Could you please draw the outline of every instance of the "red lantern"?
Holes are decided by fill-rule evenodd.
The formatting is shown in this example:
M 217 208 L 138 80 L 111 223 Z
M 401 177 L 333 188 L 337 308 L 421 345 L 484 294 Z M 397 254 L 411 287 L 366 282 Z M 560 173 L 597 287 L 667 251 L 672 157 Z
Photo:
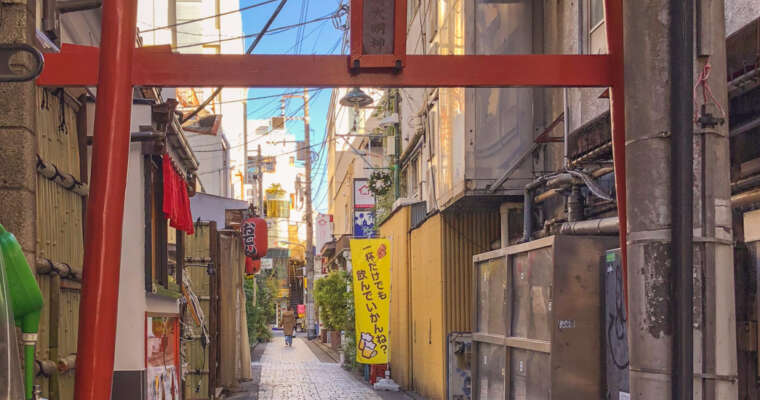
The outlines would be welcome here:
M 267 224 L 264 219 L 256 217 L 252 217 L 245 220 L 241 226 L 241 230 L 244 252 L 246 256 L 254 260 L 262 258 L 266 256 L 268 248 L 268 239 Z
M 250 258 L 246 257 L 246 262 L 245 271 L 246 275 L 253 275 L 258 273 L 261 269 L 261 260 L 259 259 L 254 260 Z

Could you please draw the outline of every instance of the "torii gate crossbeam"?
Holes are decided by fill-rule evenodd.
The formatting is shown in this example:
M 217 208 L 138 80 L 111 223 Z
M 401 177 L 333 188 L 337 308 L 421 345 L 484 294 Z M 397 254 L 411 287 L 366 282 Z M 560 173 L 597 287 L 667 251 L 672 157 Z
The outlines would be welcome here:
M 101 49 L 78 46 L 64 46 L 60 54 L 45 54 L 45 67 L 38 81 L 39 86 L 98 86 L 90 197 L 87 208 L 84 271 L 80 316 L 75 398 L 82 400 L 100 400 L 110 398 L 113 370 L 122 232 L 133 86 L 187 87 L 493 87 L 532 86 L 575 87 L 610 87 L 613 150 L 624 277 L 627 281 L 625 157 L 622 0 L 604 0 L 609 55 L 525 55 L 403 56 L 402 69 L 350 69 L 350 63 L 365 56 L 354 54 L 361 46 L 355 46 L 356 33 L 352 30 L 352 56 L 304 55 L 203 55 L 175 54 L 165 47 L 135 49 L 137 0 L 103 1 Z M 398 26 L 399 21 L 405 22 L 405 0 L 396 0 L 396 44 L 405 42 L 398 37 L 407 31 Z M 386 62 L 387 56 L 370 56 L 368 65 Z M 352 25 L 361 29 L 361 16 L 352 15 Z M 352 0 L 352 8 L 361 10 L 363 0 Z

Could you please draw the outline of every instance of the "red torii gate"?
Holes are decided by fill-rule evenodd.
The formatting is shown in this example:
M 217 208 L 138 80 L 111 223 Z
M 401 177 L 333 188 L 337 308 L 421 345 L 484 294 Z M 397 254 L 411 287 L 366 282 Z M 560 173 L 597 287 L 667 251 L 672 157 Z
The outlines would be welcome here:
M 41 86 L 98 86 L 97 94 L 90 197 L 87 210 L 84 273 L 80 314 L 75 398 L 82 400 L 101 400 L 110 398 L 113 371 L 123 216 L 129 144 L 132 86 L 195 87 L 507 87 L 513 86 L 610 87 L 613 152 L 624 276 L 627 280 L 624 92 L 622 0 L 604 0 L 609 55 L 504 55 L 422 56 L 406 55 L 406 0 L 383 0 L 384 5 L 395 4 L 392 51 L 387 54 L 371 54 L 363 48 L 363 0 L 351 0 L 351 56 L 317 55 L 214 55 L 174 54 L 168 47 L 135 48 L 137 0 L 110 0 L 103 3 L 101 48 L 65 45 L 59 54 L 45 54 L 45 67 L 37 83 Z

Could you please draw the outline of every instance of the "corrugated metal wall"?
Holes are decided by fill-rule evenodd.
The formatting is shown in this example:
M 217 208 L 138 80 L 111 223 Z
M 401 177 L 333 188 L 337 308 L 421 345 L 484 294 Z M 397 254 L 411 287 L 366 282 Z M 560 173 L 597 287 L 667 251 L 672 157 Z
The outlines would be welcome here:
M 43 177 L 38 174 L 36 203 L 37 239 L 37 257 L 68 265 L 81 272 L 83 261 L 83 202 L 81 196 Z M 37 92 L 38 108 L 36 114 L 38 155 L 44 160 L 55 164 L 61 173 L 70 174 L 81 181 L 79 142 L 77 116 L 80 106 L 77 101 L 60 91 L 56 92 L 39 88 Z M 55 361 L 76 352 L 81 283 L 54 274 L 38 275 L 38 281 L 44 297 L 44 304 L 37 348 L 37 359 Z M 36 383 L 42 385 L 44 395 L 53 400 L 73 400 L 74 371 L 69 372 L 38 378 Z
M 443 398 L 446 394 L 446 338 L 450 332 L 469 332 L 472 328 L 472 259 L 474 255 L 491 249 L 491 244 L 500 238 L 500 221 L 498 209 L 490 209 L 485 207 L 474 211 L 454 211 L 431 216 L 410 233 L 408 262 L 411 273 L 410 283 L 411 327 L 412 378 L 414 390 L 426 397 Z M 388 234 L 399 234 L 403 232 L 401 217 L 395 216 L 399 221 L 386 222 Z M 398 332 L 392 338 L 406 334 L 403 328 L 396 328 Z M 403 323 L 392 317 L 392 327 Z M 394 276 L 393 285 L 403 288 L 403 283 L 397 283 Z M 393 312 L 404 312 L 392 307 Z M 385 224 L 380 233 L 385 234 Z
M 410 388 L 412 383 L 411 334 L 410 322 L 411 318 L 410 295 L 409 241 L 410 207 L 403 207 L 398 210 L 380 226 L 380 236 L 390 241 L 391 267 L 390 327 L 390 362 L 393 379 L 404 388 Z
M 445 347 L 443 289 L 443 270 L 441 230 L 442 219 L 440 214 L 436 214 L 423 223 L 420 227 L 411 232 L 410 246 L 412 323 L 413 387 L 415 391 L 425 397 L 439 399 L 445 397 L 445 362 L 444 351 Z
M 458 212 L 444 213 L 442 220 L 442 245 L 444 268 L 444 297 L 445 305 L 444 312 L 445 318 L 444 325 L 447 333 L 452 332 L 467 332 L 472 330 L 472 306 L 473 296 L 472 292 L 473 256 L 480 253 L 491 250 L 491 244 L 500 238 L 500 220 L 498 210 L 483 210 L 475 212 Z

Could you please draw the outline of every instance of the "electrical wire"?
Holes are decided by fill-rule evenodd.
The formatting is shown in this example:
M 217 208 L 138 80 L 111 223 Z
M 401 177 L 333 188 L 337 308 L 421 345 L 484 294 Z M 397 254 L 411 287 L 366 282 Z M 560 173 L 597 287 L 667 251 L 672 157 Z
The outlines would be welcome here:
M 180 45 L 182 46 L 175 46 L 174 49 L 179 49 L 191 47 L 202 46 L 212 44 L 217 44 L 228 41 L 234 40 L 245 39 L 253 37 L 257 37 L 267 35 L 272 35 L 284 32 L 296 28 L 303 25 L 307 25 L 331 19 L 336 14 L 334 13 L 317 18 L 301 23 L 278 27 L 272 29 L 263 35 L 259 35 L 258 33 L 238 36 L 202 42 Z
M 146 33 L 164 29 L 166 29 L 197 22 L 228 15 L 241 12 L 247 10 L 273 3 L 278 0 L 269 0 L 257 3 L 248 6 L 233 10 L 208 16 L 167 25 L 165 26 L 154 27 L 150 29 L 139 32 L 141 33 Z
M 280 4 L 279 4 L 265 24 L 252 44 L 246 49 L 246 54 L 251 54 L 260 41 L 262 37 L 268 30 L 287 2 L 287 0 L 281 0 Z M 211 95 L 193 111 L 188 115 L 182 117 L 181 123 L 184 123 L 196 115 L 202 110 L 222 91 L 222 87 L 217 87 Z

